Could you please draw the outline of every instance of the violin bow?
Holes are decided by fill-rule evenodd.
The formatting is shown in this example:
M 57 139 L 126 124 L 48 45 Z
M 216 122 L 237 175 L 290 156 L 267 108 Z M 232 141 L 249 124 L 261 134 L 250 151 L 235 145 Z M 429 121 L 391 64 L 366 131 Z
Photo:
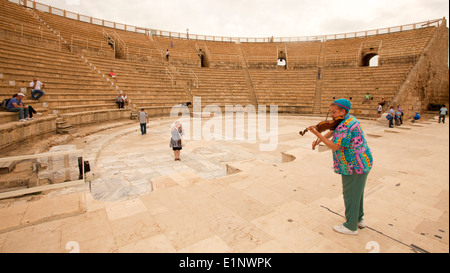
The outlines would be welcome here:
M 327 115 L 325 121 L 327 121 L 330 111 L 331 110 L 328 110 Z M 317 141 L 319 140 L 318 136 L 315 142 L 317 146 Z M 315 149 L 316 148 L 312 149 L 315 150 Z

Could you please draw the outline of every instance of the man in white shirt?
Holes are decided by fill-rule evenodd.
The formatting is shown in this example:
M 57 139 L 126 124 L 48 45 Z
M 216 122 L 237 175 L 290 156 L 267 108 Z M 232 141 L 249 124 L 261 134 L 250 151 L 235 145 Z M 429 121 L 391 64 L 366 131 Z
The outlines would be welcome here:
M 31 93 L 32 99 L 37 100 L 45 94 L 45 93 L 41 88 L 45 86 L 45 84 L 41 82 L 36 78 L 34 78 L 32 82 L 30 82 Z M 35 94 L 38 93 L 38 94 L 35 98 Z
M 129 108 L 129 99 L 128 101 L 127 96 L 125 93 L 121 95 L 121 98 L 125 106 L 125 108 Z

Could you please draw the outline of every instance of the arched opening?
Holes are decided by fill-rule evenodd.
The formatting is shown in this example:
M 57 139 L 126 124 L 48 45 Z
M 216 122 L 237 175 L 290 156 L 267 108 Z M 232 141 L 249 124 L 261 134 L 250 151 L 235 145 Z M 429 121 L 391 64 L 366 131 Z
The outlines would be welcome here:
M 366 55 L 362 58 L 362 66 L 374 67 L 378 66 L 378 60 L 379 56 L 377 54 L 373 53 L 370 53 Z
M 379 56 L 377 55 L 373 57 L 372 57 L 369 62 L 369 66 L 372 67 L 377 67 L 379 63 L 378 60 L 379 60 Z
M 283 67 L 286 68 L 286 60 L 283 58 L 279 58 L 277 62 L 277 64 L 279 67 Z
M 277 60 L 277 64 L 279 68 L 282 68 L 287 69 L 287 54 L 286 49 L 285 47 L 280 49 L 280 48 L 277 47 L 278 56 Z

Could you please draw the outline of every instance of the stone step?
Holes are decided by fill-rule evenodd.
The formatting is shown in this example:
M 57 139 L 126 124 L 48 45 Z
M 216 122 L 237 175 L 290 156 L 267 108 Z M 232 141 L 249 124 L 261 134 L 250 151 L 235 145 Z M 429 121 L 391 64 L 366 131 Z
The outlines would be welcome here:
M 79 131 L 75 128 L 71 128 L 73 127 L 71 125 L 70 128 L 66 129 L 61 129 L 57 128 L 57 130 L 56 130 L 58 134 L 73 134 Z
M 0 163 L 0 174 L 10 173 L 14 168 L 17 163 L 17 161 L 11 161 L 7 162 L 4 162 Z

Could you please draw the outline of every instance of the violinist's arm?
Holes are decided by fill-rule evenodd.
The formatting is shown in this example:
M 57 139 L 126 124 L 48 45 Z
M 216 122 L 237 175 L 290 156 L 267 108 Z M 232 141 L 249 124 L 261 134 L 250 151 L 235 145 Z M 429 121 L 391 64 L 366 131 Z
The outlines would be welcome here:
M 319 143 L 323 142 L 319 139 L 321 138 L 317 138 L 313 143 L 313 150 Z M 329 139 L 332 135 L 332 131 L 328 131 L 324 136 L 324 137 Z
M 333 133 L 332 131 L 329 131 L 323 136 L 328 139 L 332 137 Z M 318 138 L 316 142 L 316 146 L 317 145 L 321 142 L 322 142 L 320 138 Z
M 310 131 L 311 132 L 319 138 L 319 140 L 320 141 L 316 142 L 316 145 L 322 142 L 334 151 L 338 150 L 342 147 L 341 146 L 334 143 L 329 139 L 333 134 L 332 130 L 328 132 L 324 135 L 320 134 L 318 131 L 313 128 L 311 128 Z

